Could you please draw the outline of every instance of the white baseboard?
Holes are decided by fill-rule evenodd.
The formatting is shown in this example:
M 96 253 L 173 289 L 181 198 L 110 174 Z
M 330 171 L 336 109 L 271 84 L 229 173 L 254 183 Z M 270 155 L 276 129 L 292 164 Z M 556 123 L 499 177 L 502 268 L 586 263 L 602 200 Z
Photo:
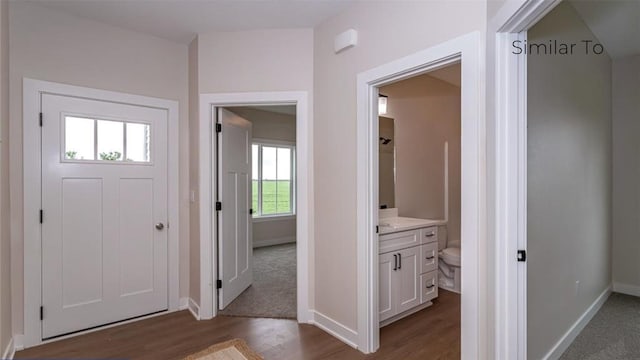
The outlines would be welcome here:
M 614 282 L 613 285 L 613 292 L 615 292 L 633 296 L 640 297 L 640 286 L 618 283 Z
M 3 360 L 9 360 L 14 358 L 15 353 L 16 349 L 14 344 L 14 340 L 15 339 L 11 338 L 4 351 L 2 357 Z
M 13 335 L 13 342 L 15 350 L 15 351 L 19 351 L 24 350 L 25 346 L 24 345 L 24 336 L 23 334 Z
M 600 309 L 612 292 L 612 287 L 610 284 L 596 299 L 589 307 L 568 330 L 552 348 L 543 359 L 548 360 L 557 360 L 566 350 L 594 316 Z
M 320 328 L 338 339 L 348 345 L 356 349 L 358 348 L 357 345 L 358 336 L 357 332 L 345 326 L 323 314 L 316 311 L 311 310 L 313 313 L 313 317 L 310 323 Z
M 194 317 L 196 320 L 200 320 L 199 311 L 200 311 L 199 306 L 193 299 L 189 298 L 188 301 L 188 309 Z
M 280 238 L 270 239 L 258 241 L 254 241 L 253 246 L 255 248 L 270 246 L 296 242 L 296 237 L 294 236 L 290 236 L 288 237 L 284 237 Z
M 183 297 L 179 299 L 179 305 L 178 310 L 180 310 L 180 311 L 188 309 L 189 305 L 189 300 L 191 299 L 187 297 Z

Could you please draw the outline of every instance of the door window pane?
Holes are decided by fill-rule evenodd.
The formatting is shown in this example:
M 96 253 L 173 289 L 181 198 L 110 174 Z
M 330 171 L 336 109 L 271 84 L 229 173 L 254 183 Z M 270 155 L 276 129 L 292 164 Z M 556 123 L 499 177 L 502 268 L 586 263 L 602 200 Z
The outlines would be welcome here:
M 97 145 L 98 159 L 106 161 L 123 161 L 124 143 L 124 123 L 120 122 L 103 120 L 97 120 Z
M 126 123 L 126 161 L 143 162 L 150 162 L 150 127 L 148 124 L 130 123 Z
M 94 129 L 95 123 L 93 119 L 65 116 L 65 151 L 64 158 L 68 160 L 95 160 L 94 153 Z

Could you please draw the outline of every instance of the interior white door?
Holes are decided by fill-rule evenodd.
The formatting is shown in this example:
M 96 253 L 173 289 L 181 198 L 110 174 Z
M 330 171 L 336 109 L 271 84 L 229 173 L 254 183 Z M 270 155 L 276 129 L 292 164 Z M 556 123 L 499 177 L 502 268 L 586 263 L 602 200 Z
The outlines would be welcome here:
M 225 109 L 219 108 L 217 113 L 221 131 L 218 138 L 218 198 L 221 203 L 221 209 L 218 213 L 219 234 L 218 243 L 219 278 L 222 283 L 219 292 L 219 309 L 223 309 L 228 305 L 247 288 L 251 285 L 253 279 L 252 252 L 252 239 L 251 216 L 250 212 L 252 187 L 252 155 L 251 151 L 252 123 Z
M 43 308 L 42 335 L 45 339 L 168 309 L 167 234 L 164 228 L 167 224 L 167 110 L 50 94 L 43 94 L 41 103 L 43 116 L 42 133 L 42 300 Z

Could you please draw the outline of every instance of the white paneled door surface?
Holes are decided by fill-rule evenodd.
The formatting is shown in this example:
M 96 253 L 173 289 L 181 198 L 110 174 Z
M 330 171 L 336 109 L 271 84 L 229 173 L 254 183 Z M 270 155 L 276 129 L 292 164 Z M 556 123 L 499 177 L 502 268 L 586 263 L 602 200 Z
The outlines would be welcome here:
M 42 301 L 43 307 L 42 338 L 46 339 L 168 309 L 167 162 L 167 110 L 154 108 L 44 93 L 41 98 L 42 124 Z
M 218 191 L 221 208 L 218 219 L 219 278 L 222 283 L 219 292 L 219 309 L 223 309 L 228 305 L 250 285 L 253 279 L 252 262 L 252 236 L 250 206 L 252 197 L 252 154 L 251 150 L 252 128 L 252 123 L 225 109 L 220 108 L 217 113 L 218 123 L 221 127 L 218 146 Z

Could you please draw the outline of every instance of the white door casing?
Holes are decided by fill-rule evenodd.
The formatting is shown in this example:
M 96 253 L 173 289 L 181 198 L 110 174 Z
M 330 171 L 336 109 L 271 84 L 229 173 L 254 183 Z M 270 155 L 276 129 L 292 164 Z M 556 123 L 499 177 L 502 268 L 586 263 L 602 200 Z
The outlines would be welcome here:
M 463 359 L 482 358 L 483 338 L 482 332 L 487 326 L 487 320 L 481 313 L 481 290 L 487 286 L 487 270 L 481 260 L 486 247 L 485 174 L 486 168 L 485 119 L 481 102 L 482 86 L 481 36 L 479 32 L 473 32 L 445 42 L 358 74 L 357 83 L 357 124 L 358 128 L 357 151 L 357 217 L 358 341 L 358 349 L 366 353 L 375 352 L 379 347 L 379 318 L 378 307 L 379 293 L 378 236 L 375 229 L 378 221 L 378 87 L 425 73 L 461 61 L 461 135 L 462 139 L 461 160 L 462 173 L 461 194 L 461 261 L 465 264 L 462 272 L 461 321 L 461 354 Z
M 251 150 L 252 128 L 251 122 L 223 108 L 219 108 L 217 121 L 221 126 L 221 130 L 218 134 L 218 193 L 221 200 L 222 210 L 218 211 L 219 251 L 219 277 L 221 281 L 221 287 L 218 291 L 219 297 L 219 309 L 224 309 L 248 287 L 253 283 L 253 254 L 251 216 L 250 212 L 252 185 L 252 154 Z
M 42 333 L 44 339 L 167 309 L 167 233 L 164 228 L 167 221 L 167 153 L 160 150 L 166 148 L 167 135 L 166 110 L 49 94 L 43 94 L 42 101 L 43 124 L 42 129 L 42 197 L 43 221 L 42 226 L 43 326 Z M 65 123 L 69 120 L 69 127 L 73 127 L 72 117 L 84 118 L 83 122 L 94 125 L 94 143 L 100 143 L 102 128 L 97 124 L 111 124 L 121 128 L 122 137 L 129 124 L 149 127 L 151 161 L 147 163 L 106 160 L 91 161 L 67 159 L 65 155 Z
M 214 191 L 217 187 L 215 173 L 214 160 L 217 153 L 214 147 L 214 119 L 218 108 L 230 106 L 271 105 L 296 105 L 296 149 L 295 153 L 296 219 L 297 319 L 299 323 L 308 323 L 313 321 L 314 313 L 311 307 L 314 292 L 313 259 L 313 201 L 314 197 L 313 186 L 313 139 L 312 132 L 313 126 L 309 108 L 308 91 L 274 91 L 272 92 L 256 92 L 200 94 L 200 120 L 198 125 L 199 139 L 199 177 L 198 181 L 200 221 L 200 291 L 201 301 L 198 314 L 201 319 L 209 319 L 216 316 L 218 307 L 215 285 L 218 267 L 217 228 L 214 203 L 217 199 Z
M 47 340 L 43 339 L 43 323 L 40 319 L 40 308 L 45 297 L 43 278 L 54 274 L 43 274 L 43 241 L 48 234 L 38 215 L 45 200 L 43 190 L 47 190 L 42 180 L 43 170 L 40 164 L 46 164 L 48 159 L 42 157 L 44 148 L 41 137 L 40 118 L 41 105 L 44 99 L 49 96 L 66 97 L 70 99 L 82 99 L 117 106 L 150 109 L 164 113 L 161 120 L 164 127 L 163 141 L 157 143 L 160 147 L 154 151 L 161 151 L 166 160 L 162 178 L 166 185 L 162 195 L 157 195 L 164 197 L 163 215 L 164 233 L 161 238 L 165 245 L 157 249 L 164 251 L 164 271 L 152 270 L 158 273 L 163 272 L 162 279 L 165 284 L 156 286 L 154 278 L 154 291 L 164 286 L 163 310 L 173 311 L 179 308 L 178 259 L 179 208 L 178 200 L 178 102 L 174 101 L 29 79 L 24 78 L 23 83 L 23 134 L 24 220 L 23 227 L 24 235 L 24 295 L 23 299 L 24 333 L 16 335 L 18 348 L 26 348 L 58 339 Z M 73 176 L 87 179 L 80 166 L 76 166 L 71 174 L 64 174 L 71 182 L 67 181 L 67 190 L 74 188 L 74 192 L 67 191 L 67 208 L 73 204 L 96 204 L 96 197 L 83 199 L 82 190 L 87 190 L 85 194 L 94 194 L 98 177 L 106 174 L 99 174 L 86 181 L 76 181 Z M 125 211 L 132 212 L 149 211 L 133 201 L 149 194 L 148 189 L 142 190 L 140 184 L 137 180 L 141 175 L 133 170 L 137 165 L 127 165 L 132 167 L 125 170 L 124 183 L 122 197 L 128 197 L 131 205 Z M 142 302 L 138 296 L 150 288 L 142 285 L 140 273 L 136 273 L 132 278 L 127 278 L 123 288 L 117 290 L 122 293 L 136 296 L 124 296 L 129 303 L 137 302 L 139 307 Z M 99 118 L 105 114 L 112 120 L 140 122 L 128 117 L 117 119 L 118 115 L 109 116 L 109 110 L 101 115 L 97 110 L 78 115 L 91 115 Z M 140 250 L 142 242 L 136 241 L 126 244 L 128 252 Z M 89 289 L 69 289 L 68 294 L 76 296 L 87 295 Z M 124 224 L 124 228 L 140 231 L 143 227 L 136 222 Z M 54 219 L 56 212 L 44 211 L 44 224 Z M 96 219 L 98 217 L 76 211 L 76 216 Z M 103 200 L 103 206 L 120 200 L 120 198 Z M 43 113 L 43 123 L 47 126 L 52 119 Z M 105 217 L 113 219 L 126 215 L 122 214 L 111 214 Z M 53 315 L 50 308 L 44 308 L 44 316 Z M 105 229 L 105 233 L 115 234 L 119 229 Z M 23 279 L 12 275 L 12 282 L 22 282 Z M 106 311 L 105 318 L 116 313 L 112 311 Z M 61 159 L 62 149 L 58 147 L 59 151 L 57 161 Z M 76 257 L 76 266 L 83 259 Z M 137 265 L 128 262 L 124 267 Z M 72 334 L 87 333 L 91 329 Z M 77 230 L 82 227 L 72 224 Z M 82 166 L 91 165 L 86 161 Z M 158 305 L 158 300 L 150 306 Z M 108 300 L 106 291 L 103 297 Z M 56 189 L 61 193 L 65 189 Z M 113 284 L 107 284 L 114 290 Z M 117 274 L 110 279 L 121 276 Z

